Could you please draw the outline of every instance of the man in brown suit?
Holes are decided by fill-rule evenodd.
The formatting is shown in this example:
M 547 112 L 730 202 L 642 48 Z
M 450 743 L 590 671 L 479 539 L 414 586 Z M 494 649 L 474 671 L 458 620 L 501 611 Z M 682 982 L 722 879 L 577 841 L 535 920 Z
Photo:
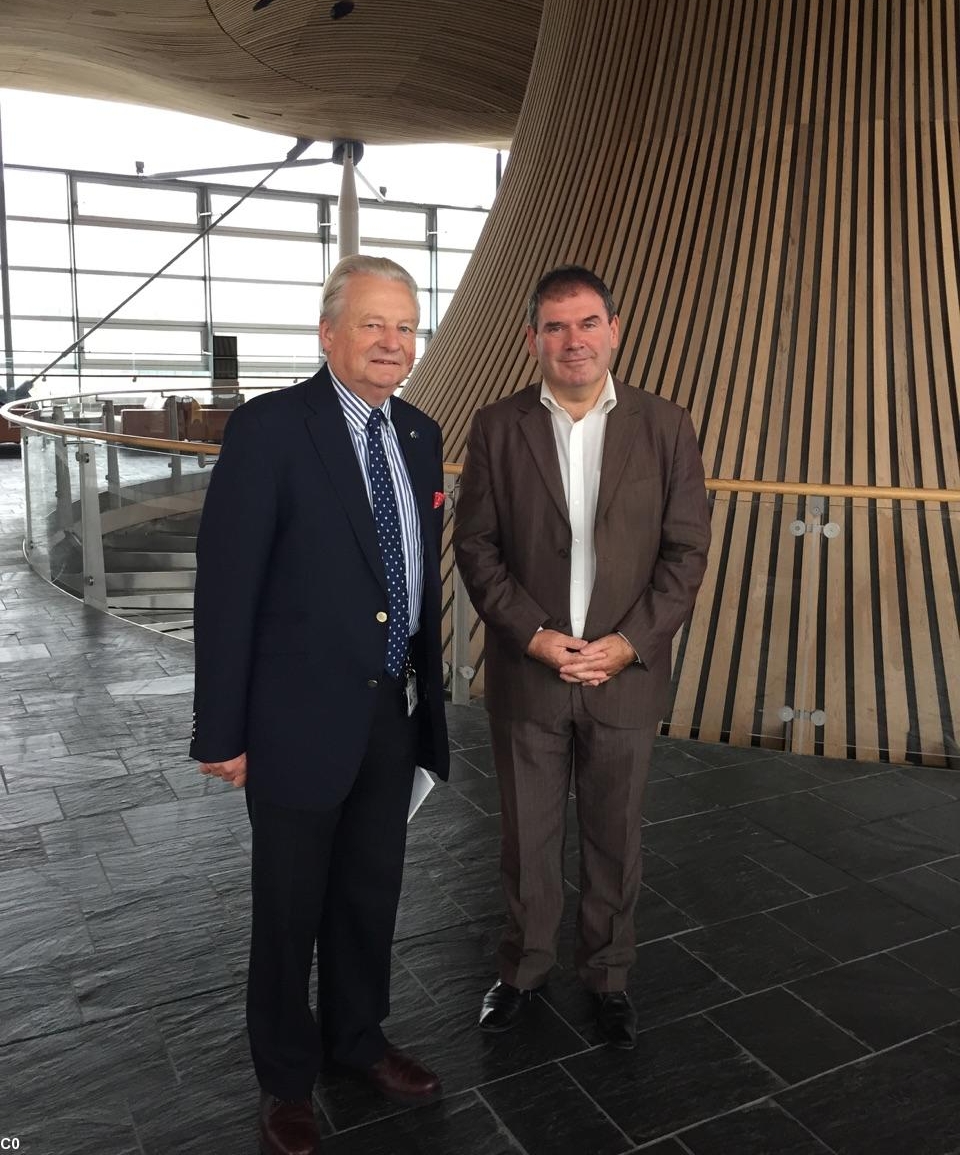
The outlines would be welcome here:
M 634 911 L 640 885 L 641 802 L 656 728 L 669 699 L 672 638 L 690 613 L 705 569 L 710 532 L 702 462 L 689 414 L 664 398 L 623 385 L 608 372 L 619 338 L 619 320 L 609 289 L 593 272 L 567 265 L 544 275 L 529 299 L 527 341 L 544 380 L 477 412 L 469 436 L 453 532 L 457 564 L 485 627 L 485 689 L 502 804 L 501 871 L 509 919 L 499 947 L 499 980 L 484 998 L 479 1026 L 491 1032 L 513 1027 L 554 964 L 563 904 L 562 854 L 571 771 L 575 777 L 580 836 L 581 890 L 575 953 L 577 971 L 594 998 L 598 1028 L 608 1044 L 625 1049 L 636 1043 L 636 1013 L 625 988 L 635 954 Z

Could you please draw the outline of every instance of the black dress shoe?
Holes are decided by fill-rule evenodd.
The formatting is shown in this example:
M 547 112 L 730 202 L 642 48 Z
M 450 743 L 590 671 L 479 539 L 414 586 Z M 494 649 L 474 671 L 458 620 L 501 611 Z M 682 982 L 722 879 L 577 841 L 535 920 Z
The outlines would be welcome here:
M 520 989 L 498 980 L 484 997 L 478 1024 L 481 1030 L 494 1033 L 506 1031 L 515 1026 L 537 992 L 542 989 L 542 985 L 533 989 Z
M 606 1043 L 613 1048 L 627 1050 L 635 1047 L 637 1032 L 637 1015 L 628 994 L 624 991 L 602 992 L 594 994 L 596 1023 L 600 1034 Z

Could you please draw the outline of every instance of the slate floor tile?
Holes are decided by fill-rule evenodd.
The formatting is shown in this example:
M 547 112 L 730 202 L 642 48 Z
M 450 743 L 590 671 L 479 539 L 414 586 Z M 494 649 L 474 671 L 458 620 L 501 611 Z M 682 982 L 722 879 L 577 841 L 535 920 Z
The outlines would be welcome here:
M 643 813 L 645 818 L 652 823 L 698 814 L 717 809 L 720 804 L 701 795 L 693 788 L 690 782 L 665 776 L 664 780 L 647 782 L 643 805 Z
M 769 916 L 841 961 L 847 961 L 931 935 L 941 928 L 939 924 L 871 887 L 859 885 L 777 909 Z
M 680 940 L 684 948 L 709 966 L 735 987 L 747 994 L 785 983 L 835 965 L 834 958 L 764 914 L 756 914 L 685 933 Z
M 178 1087 L 175 1096 L 175 1109 L 171 1109 L 171 1097 L 161 1094 L 139 1094 L 132 1106 L 132 1113 L 144 1155 L 236 1155 L 256 1155 L 259 1145 L 257 1138 L 257 1112 L 258 1098 L 255 1081 L 248 1079 L 242 1082 L 222 1080 L 211 1086 L 186 1085 Z
M 671 873 L 664 873 L 649 882 L 651 888 L 698 923 L 705 925 L 780 906 L 804 898 L 806 893 L 744 854 L 729 858 L 722 871 L 706 870 L 697 862 Z
M 692 1155 L 788 1155 L 830 1155 L 829 1150 L 804 1127 L 786 1114 L 775 1102 L 769 1100 L 725 1115 L 682 1133 L 683 1142 Z
M 143 1155 L 132 1117 L 125 1103 L 106 1103 L 95 1101 L 75 1104 L 51 1113 L 44 1117 L 30 1117 L 17 1124 L 17 1133 L 24 1155 L 44 1155 L 48 1152 L 62 1155 Z
M 852 1064 L 776 1095 L 777 1102 L 839 1155 L 953 1155 L 960 1147 L 960 1127 L 955 1106 L 960 1099 L 960 1045 L 936 1032 Z
M 762 799 L 789 795 L 816 787 L 822 781 L 813 774 L 774 757 L 753 759 L 742 764 L 713 769 L 690 780 L 692 789 L 709 800 L 729 806 L 758 801 Z
M 950 856 L 944 859 L 938 860 L 930 864 L 930 869 L 951 878 L 960 879 L 960 856 Z
M 960 1019 L 960 998 L 893 957 L 881 954 L 831 969 L 790 984 L 789 989 L 830 1019 L 877 1051 Z
M 456 1151 L 475 1155 L 523 1155 L 522 1150 L 476 1093 L 469 1093 L 445 1098 L 436 1104 L 400 1114 L 386 1120 L 334 1134 L 324 1139 L 322 1144 L 324 1155 L 450 1155 Z
M 90 855 L 125 849 L 132 846 L 129 832 L 119 814 L 101 813 L 88 817 L 70 818 L 47 824 L 39 829 L 45 851 L 50 861 L 81 858 Z
M 122 1103 L 129 1096 L 155 1090 L 169 1096 L 176 1084 L 174 1072 L 155 1023 L 148 1014 L 138 1013 L 115 1022 L 87 1025 L 0 1048 L 0 1058 L 4 1072 L 4 1110 L 7 1117 L 21 1118 L 42 1116 L 57 1118 L 67 1109 L 91 1104 Z
M 947 807 L 929 811 L 922 811 L 866 824 L 843 830 L 814 833 L 795 840 L 819 857 L 858 878 L 872 880 L 893 873 L 939 860 L 955 852 L 956 834 L 929 830 L 922 823 L 930 815 L 942 815 Z
M 936 920 L 947 927 L 960 926 L 960 880 L 954 880 L 938 872 L 935 867 L 919 867 L 876 880 L 873 885 L 902 903 Z
M 0 1046 L 80 1025 L 82 1016 L 65 968 L 49 965 L 0 974 Z
M 960 990 L 960 935 L 956 932 L 944 932 L 889 952 L 894 957 L 941 985 L 948 988 Z
M 865 821 L 877 820 L 914 811 L 943 805 L 950 801 L 950 796 L 935 788 L 924 784 L 896 771 L 821 787 L 814 792 L 818 796 L 855 814 Z
M 44 864 L 48 859 L 40 836 L 39 829 L 35 826 L 25 826 L 4 830 L 0 828 L 0 873 Z
M 159 772 L 114 777 L 101 781 L 92 781 L 70 786 L 61 786 L 54 792 L 65 816 L 71 818 L 118 812 L 138 806 L 173 800 L 176 796 L 170 786 Z
M 889 764 L 799 755 L 785 753 L 780 755 L 786 761 L 809 771 L 826 782 L 843 782 L 887 772 L 890 768 Z
M 753 995 L 710 1011 L 708 1017 L 736 1040 L 750 1053 L 790 1084 L 798 1082 L 861 1057 L 868 1050 L 866 1046 L 784 989 L 775 989 Z
M 678 1129 L 698 1123 L 770 1094 L 782 1085 L 776 1076 L 743 1051 L 732 1039 L 700 1015 L 640 1033 L 635 1051 L 617 1053 L 602 1047 L 564 1061 L 563 1066 L 620 1128 L 639 1144 L 674 1133 Z
M 701 773 L 709 768 L 708 764 L 696 756 L 699 743 L 686 743 L 680 744 L 659 739 L 655 741 L 651 759 L 651 770 L 655 769 L 674 777 L 683 778 L 689 775 Z
M 960 799 L 960 771 L 945 768 L 922 766 L 907 766 L 901 768 L 901 773 L 910 778 L 931 787 L 956 799 Z
M 589 1152 L 593 1155 L 620 1155 L 633 1149 L 633 1141 L 620 1131 L 558 1064 L 552 1063 L 482 1087 L 481 1095 L 516 1138 L 527 1155 L 569 1155 L 571 1151 Z
M 10 795 L 0 791 L 0 832 L 23 826 L 34 826 L 59 820 L 64 816 L 56 796 L 53 790 L 37 790 Z
M 793 842 L 806 846 L 808 837 L 833 830 L 847 830 L 863 820 L 811 792 L 787 797 L 766 799 L 741 806 L 739 812 L 757 825 Z
M 750 857 L 812 896 L 820 895 L 846 888 L 854 884 L 854 878 L 798 846 L 785 844 L 778 846 L 751 851 Z
M 643 837 L 647 848 L 677 866 L 708 860 L 718 861 L 740 855 L 751 855 L 755 850 L 777 844 L 781 840 L 751 821 L 738 811 L 721 810 L 654 824 L 644 828 Z
M 154 1017 L 180 1082 L 187 1084 L 203 1084 L 210 1071 L 216 1071 L 218 1081 L 249 1086 L 254 1102 L 256 1095 L 245 1021 L 245 998 L 243 986 L 238 983 L 221 990 L 178 999 L 155 1009 Z

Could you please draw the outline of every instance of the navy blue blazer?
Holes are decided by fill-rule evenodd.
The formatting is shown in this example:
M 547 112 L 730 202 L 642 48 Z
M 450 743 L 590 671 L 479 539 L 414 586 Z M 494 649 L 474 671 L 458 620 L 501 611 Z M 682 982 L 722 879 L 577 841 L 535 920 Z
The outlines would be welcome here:
M 191 757 L 201 761 L 223 761 L 247 752 L 248 791 L 280 806 L 322 810 L 338 804 L 350 790 L 365 751 L 373 716 L 377 682 L 383 675 L 388 627 L 376 615 L 387 610 L 386 582 L 372 513 L 348 428 L 326 367 L 309 381 L 247 401 L 230 416 L 205 500 L 198 537 L 195 600 L 195 698 Z M 393 398 L 390 412 L 416 495 L 424 553 L 424 585 L 420 627 L 412 654 L 418 675 L 418 763 L 446 779 L 449 761 L 443 694 L 439 560 L 443 510 L 435 507 L 434 495 L 443 490 L 441 433 L 438 424 L 400 398 Z

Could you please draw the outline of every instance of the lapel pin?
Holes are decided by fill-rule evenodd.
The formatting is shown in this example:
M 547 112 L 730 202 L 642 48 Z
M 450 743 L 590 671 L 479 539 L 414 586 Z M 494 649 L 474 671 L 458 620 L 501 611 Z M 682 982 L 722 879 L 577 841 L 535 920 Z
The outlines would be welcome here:
M 420 436 L 417 430 L 411 430 L 410 433 L 410 437 L 414 439 L 416 439 Z

